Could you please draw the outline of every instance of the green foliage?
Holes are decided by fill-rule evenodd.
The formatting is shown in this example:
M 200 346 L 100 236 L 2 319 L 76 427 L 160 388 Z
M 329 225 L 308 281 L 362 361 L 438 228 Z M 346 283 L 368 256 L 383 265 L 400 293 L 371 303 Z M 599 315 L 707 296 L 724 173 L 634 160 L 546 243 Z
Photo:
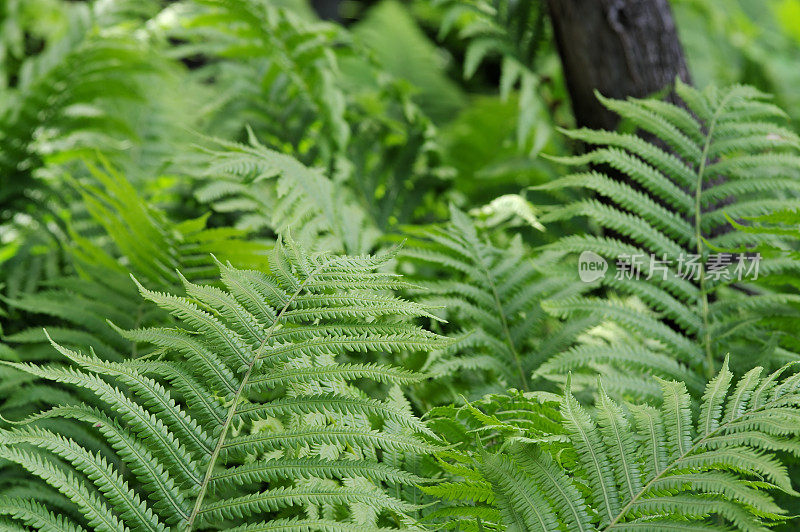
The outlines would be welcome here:
M 16 61 L 4 62 L 0 84 L 0 175 L 0 200 L 5 208 L 0 211 L 0 222 L 5 222 L 10 213 L 22 210 L 35 201 L 30 191 L 43 187 L 44 176 L 36 175 L 44 158 L 68 158 L 89 150 L 101 149 L 109 153 L 147 132 L 127 108 L 133 107 L 140 113 L 155 102 L 146 102 L 147 94 L 145 84 L 163 84 L 168 69 L 161 58 L 154 59 L 146 41 L 114 29 L 114 15 L 100 7 L 80 5 L 38 8 L 55 10 L 50 15 L 59 22 L 60 30 L 47 39 L 41 52 L 29 56 L 25 54 L 24 35 L 8 46 Z M 7 8 L 21 10 L 20 17 L 35 6 L 22 7 L 12 1 Z M 14 17 L 5 22 L 14 28 Z M 160 133 L 167 134 L 169 129 L 162 129 Z
M 374 271 L 390 257 L 344 257 L 310 256 L 293 242 L 278 242 L 270 256 L 270 274 L 218 264 L 224 289 L 183 280 L 186 297 L 150 290 L 137 283 L 141 295 L 177 317 L 179 326 L 118 330 L 128 340 L 148 343 L 158 348 L 147 355 L 114 363 L 52 343 L 69 364 L 6 364 L 41 378 L 81 388 L 95 396 L 92 402 L 54 407 L 20 422 L 21 427 L 0 431 L 0 455 L 57 489 L 84 518 L 70 512 L 69 522 L 99 530 L 160 530 L 174 526 L 187 530 L 213 525 L 258 527 L 257 521 L 272 513 L 271 527 L 294 529 L 342 525 L 341 529 L 375 526 L 382 522 L 408 523 L 415 506 L 391 496 L 385 488 L 422 481 L 400 467 L 404 453 L 425 453 L 436 449 L 431 432 L 390 395 L 384 400 L 367 397 L 350 383 L 355 379 L 370 379 L 395 385 L 419 378 L 403 369 L 367 364 L 338 364 L 334 356 L 347 351 L 428 349 L 441 345 L 441 338 L 395 318 L 428 314 L 422 307 L 380 292 L 403 285 L 395 276 Z M 81 439 L 64 436 L 45 427 L 50 418 L 86 423 L 114 452 L 92 452 Z M 0 509 L 30 525 L 57 518 L 40 506 L 27 506 L 24 500 L 6 499 Z
M 571 343 L 573 328 L 565 328 L 545 340 L 553 325 L 539 304 L 547 297 L 574 290 L 574 283 L 566 273 L 555 272 L 545 275 L 526 253 L 520 237 L 515 238 L 502 247 L 493 244 L 476 227 L 466 214 L 453 207 L 450 223 L 442 227 L 410 231 L 421 239 L 409 242 L 402 256 L 418 263 L 434 265 L 434 271 L 421 269 L 421 278 L 416 281 L 422 288 L 418 299 L 432 306 L 436 305 L 446 309 L 447 333 L 457 339 L 447 350 L 436 353 L 426 362 L 425 369 L 437 379 L 437 384 L 453 380 L 449 385 L 454 396 L 468 389 L 471 395 L 513 387 L 527 391 L 531 373 L 539 364 Z M 467 372 L 485 373 L 484 378 L 469 378 Z
M 516 84 L 520 84 L 519 113 L 517 131 L 517 140 L 520 145 L 526 145 L 533 131 L 536 114 L 536 93 L 539 77 L 534 67 L 537 55 L 547 43 L 548 30 L 544 2 L 523 2 L 511 1 L 491 2 L 484 0 L 457 1 L 449 0 L 437 0 L 433 3 L 446 8 L 438 35 L 443 39 L 454 27 L 458 28 L 459 37 L 468 41 L 464 56 L 463 73 L 465 78 L 471 78 L 488 55 L 498 54 L 502 59 L 499 87 L 501 96 L 506 99 Z
M 727 351 L 733 353 L 735 363 L 746 368 L 754 345 L 767 346 L 771 334 L 763 319 L 792 311 L 793 295 L 758 290 L 741 292 L 755 275 L 745 254 L 714 265 L 714 254 L 734 247 L 743 252 L 769 238 L 765 235 L 726 231 L 728 220 L 757 215 L 791 206 L 798 189 L 800 140 L 794 132 L 774 122 L 785 115 L 752 87 L 737 86 L 723 91 L 711 89 L 702 92 L 677 82 L 676 91 L 688 109 L 653 100 L 601 101 L 637 127 L 659 138 L 660 145 L 630 134 L 582 129 L 565 133 L 594 147 L 585 155 L 557 159 L 567 165 L 594 165 L 588 172 L 569 175 L 536 188 L 545 189 L 582 188 L 597 196 L 553 208 L 541 218 L 543 223 L 576 217 L 589 217 L 607 232 L 604 236 L 570 235 L 544 248 L 559 255 L 590 250 L 618 267 L 586 288 L 608 287 L 620 295 L 620 300 L 589 295 L 549 301 L 545 307 L 559 316 L 602 315 L 629 333 L 651 340 L 631 350 L 612 342 L 582 346 L 558 356 L 539 370 L 545 376 L 585 367 L 595 372 L 598 364 L 645 371 L 674 379 L 687 371 L 673 368 L 676 361 L 693 372 L 711 373 Z M 797 265 L 764 257 L 758 268 L 770 273 Z M 796 358 L 795 354 L 778 348 L 772 355 L 774 361 Z M 693 271 L 688 263 L 693 255 L 702 268 Z M 629 386 L 620 381 L 609 385 L 624 390 Z M 624 180 L 611 176 L 623 174 Z
M 765 530 L 764 526 L 786 519 L 786 513 L 770 498 L 770 491 L 794 492 L 790 480 L 776 453 L 784 452 L 797 455 L 800 449 L 792 438 L 800 431 L 798 423 L 799 375 L 790 371 L 791 365 L 763 377 L 761 367 L 754 368 L 734 384 L 726 361 L 718 375 L 707 384 L 699 412 L 693 415 L 691 399 L 683 382 L 660 381 L 662 396 L 661 405 L 616 403 L 600 385 L 592 414 L 573 397 L 568 384 L 563 398 L 534 392 L 433 412 L 434 426 L 443 425 L 443 431 L 460 449 L 439 454 L 452 481 L 426 488 L 428 492 L 453 502 L 431 515 L 442 520 L 445 529 L 530 531 L 575 530 L 718 530 Z
M 672 3 L 681 40 L 687 54 L 692 75 L 700 87 L 711 84 L 724 85 L 739 83 L 754 85 L 775 96 L 777 103 L 796 121 L 800 116 L 800 99 L 795 88 L 800 78 L 800 74 L 794 66 L 798 43 L 797 27 L 800 20 L 800 6 L 796 0 L 770 0 L 766 2 L 754 2 L 746 0 L 726 1 L 678 0 Z
M 799 247 L 800 243 L 800 213 L 796 208 L 775 211 L 770 214 L 752 218 L 741 224 L 733 222 L 734 226 L 740 231 L 765 237 L 763 243 L 756 248 L 759 254 L 770 259 L 776 266 L 759 279 L 759 284 L 771 292 L 786 293 L 797 296 L 800 285 L 796 274 L 800 257 Z M 800 341 L 796 324 L 796 310 L 800 308 L 797 302 L 793 301 L 794 312 L 771 317 L 770 326 L 773 331 L 772 343 L 800 353 Z M 762 352 L 762 358 L 769 357 L 770 351 Z
M 435 189 L 448 172 L 440 166 L 433 124 L 411 101 L 406 85 L 391 78 L 373 58 L 366 47 L 350 34 L 331 24 L 307 20 L 289 9 L 275 6 L 263 0 L 206 0 L 186 5 L 187 13 L 173 17 L 179 23 L 165 31 L 168 36 L 187 42 L 175 52 L 190 58 L 199 54 L 210 59 L 198 72 L 202 79 L 214 78 L 221 90 L 211 111 L 212 128 L 227 135 L 239 135 L 244 130 L 240 117 L 246 117 L 247 123 L 268 147 L 295 156 L 306 164 L 322 167 L 327 173 L 347 182 L 376 224 L 383 228 L 412 218 L 422 194 L 407 194 L 414 187 Z M 232 127 L 225 122 L 231 117 L 238 117 Z
M 183 12 L 177 12 L 168 35 L 186 42 L 174 51 L 184 57 L 202 54 L 210 58 L 198 74 L 204 77 L 218 77 L 226 90 L 217 97 L 213 117 L 223 121 L 229 117 L 247 115 L 251 126 L 268 138 L 270 143 L 282 148 L 288 144 L 291 151 L 301 153 L 310 161 L 320 161 L 328 165 L 337 154 L 344 150 L 350 139 L 350 130 L 345 117 L 345 96 L 334 75 L 338 67 L 338 54 L 331 49 L 335 45 L 348 45 L 348 36 L 332 25 L 307 21 L 292 11 L 261 1 L 225 0 L 205 0 L 183 4 Z M 216 129 L 227 128 L 223 122 Z M 228 24 L 219 24 L 219 20 L 227 20 Z
M 412 16 L 397 0 L 384 0 L 368 11 L 364 19 L 355 26 L 354 33 L 364 44 L 370 48 L 387 71 L 413 85 L 412 98 L 428 116 L 437 122 L 447 122 L 453 114 L 462 109 L 466 103 L 464 95 L 452 80 L 447 77 L 443 67 L 450 66 L 441 59 L 439 51 L 417 25 Z M 395 52 L 399 49 L 406 50 L 402 55 Z
M 7 326 L 4 341 L 15 348 L 15 359 L 43 361 L 53 360 L 55 354 L 43 333 L 42 326 L 46 325 L 52 339 L 72 349 L 91 347 L 104 360 L 121 361 L 138 353 L 136 347 L 122 338 L 106 320 L 112 320 L 120 327 L 132 328 L 163 323 L 163 313 L 145 307 L 130 277 L 131 273 L 152 286 L 167 290 L 180 288 L 182 275 L 199 284 L 216 279 L 218 269 L 211 254 L 242 267 L 262 267 L 266 262 L 262 245 L 244 240 L 242 231 L 228 228 L 207 229 L 205 217 L 174 224 L 161 211 L 144 202 L 130 183 L 108 166 L 102 170 L 89 163 L 93 181 L 72 182 L 87 211 L 84 215 L 66 222 L 70 245 L 65 249 L 72 271 L 54 275 L 38 290 L 9 290 L 10 297 L 5 298 L 11 317 L 25 323 L 19 331 Z M 3 412 L 29 411 L 35 403 L 58 404 L 66 399 L 61 389 L 56 393 L 6 367 L 0 371 L 13 385 L 3 398 Z M 24 268 L 30 264 L 24 260 L 19 266 Z
M 600 99 L 623 118 L 620 131 L 555 131 L 574 122 L 543 2 L 426 0 L 340 3 L 342 23 L 321 20 L 304 0 L 5 0 L 0 12 L 0 529 L 17 531 L 264 530 L 292 532 L 415 530 L 796 530 L 800 384 L 798 245 L 799 137 L 786 117 L 798 117 L 795 31 L 798 0 L 672 1 L 698 89 L 678 84 L 674 101 Z M 611 263 L 605 277 L 585 284 L 573 257 L 591 250 Z M 643 253 L 643 279 L 616 278 L 618 256 Z M 696 281 L 678 278 L 679 255 L 698 254 L 705 269 Z M 758 278 L 732 279 L 736 258 L 761 254 Z M 664 278 L 649 268 L 649 254 L 673 260 Z M 711 268 L 718 253 L 733 254 L 734 264 L 721 273 Z M 589 167 L 565 176 L 563 166 Z
M 366 253 L 371 251 L 379 234 L 365 210 L 357 203 L 353 193 L 343 184 L 327 178 L 317 169 L 308 168 L 294 158 L 269 149 L 260 144 L 250 130 L 249 146 L 216 140 L 212 142 L 225 149 L 207 150 L 198 162 L 198 176 L 204 183 L 195 193 L 200 202 L 211 204 L 216 212 L 230 213 L 235 219 L 234 225 L 244 230 L 257 231 L 268 229 L 277 234 L 292 230 L 295 239 L 314 250 L 356 253 Z

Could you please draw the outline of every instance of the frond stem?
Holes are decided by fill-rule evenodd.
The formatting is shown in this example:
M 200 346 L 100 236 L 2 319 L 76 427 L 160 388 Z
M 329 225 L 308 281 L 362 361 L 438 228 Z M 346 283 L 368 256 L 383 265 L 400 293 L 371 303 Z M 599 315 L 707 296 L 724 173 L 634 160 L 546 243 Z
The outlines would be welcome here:
M 701 228 L 702 210 L 701 196 L 702 196 L 704 176 L 707 164 L 707 160 L 716 124 L 732 93 L 728 93 L 718 106 L 709 124 L 698 170 L 695 194 L 695 210 L 694 214 L 696 247 L 697 253 L 701 262 L 699 283 L 700 297 L 700 311 L 703 322 L 702 338 L 699 339 L 703 345 L 706 354 L 705 369 L 707 377 L 711 379 L 714 375 L 714 357 L 711 344 L 709 321 L 709 308 L 708 295 L 706 288 L 705 264 L 703 260 L 703 247 L 702 243 L 703 237 Z
M 706 440 L 723 432 L 731 425 L 746 416 L 766 409 L 779 402 L 783 397 L 780 397 L 763 405 L 757 409 L 751 408 L 737 417 L 732 419 L 725 423 L 720 425 L 718 428 L 702 437 L 690 448 L 674 460 L 659 473 L 654 476 L 620 511 L 611 523 L 604 528 L 603 532 L 610 530 L 622 519 L 632 506 L 654 483 L 660 479 L 679 462 L 699 448 Z
M 493 278 L 489 270 L 480 258 L 480 254 L 477 254 L 479 264 L 484 273 L 492 291 L 493 296 L 498 312 L 503 330 L 504 335 L 513 355 L 516 366 L 520 376 L 521 384 L 523 391 L 529 391 L 527 379 L 519 354 L 511 335 L 505 312 L 501 303 L 499 295 Z
M 262 355 L 268 341 L 272 336 L 279 322 L 280 317 L 297 298 L 310 280 L 331 261 L 325 261 L 317 266 L 301 283 L 276 316 L 248 366 L 230 406 L 217 443 L 210 456 L 206 471 L 191 513 L 184 528 L 184 532 L 191 532 L 196 518 L 200 511 L 201 506 L 213 473 L 214 466 L 223 446 L 238 405 L 256 363 Z

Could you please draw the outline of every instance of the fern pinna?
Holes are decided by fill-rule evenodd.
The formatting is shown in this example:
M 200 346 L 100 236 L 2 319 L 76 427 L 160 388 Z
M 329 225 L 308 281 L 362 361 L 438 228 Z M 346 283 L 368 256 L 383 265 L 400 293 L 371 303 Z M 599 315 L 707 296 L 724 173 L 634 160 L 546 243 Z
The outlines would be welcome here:
M 434 512 L 430 518 L 442 520 L 445 528 L 460 530 L 555 531 L 638 530 L 651 532 L 673 530 L 761 530 L 788 517 L 769 495 L 772 490 L 795 494 L 786 469 L 776 457 L 778 451 L 800 455 L 800 374 L 792 372 L 792 363 L 767 376 L 760 366 L 751 370 L 735 383 L 726 359 L 719 374 L 707 384 L 699 411 L 693 415 L 691 398 L 682 382 L 659 380 L 663 396 L 660 406 L 614 402 L 599 384 L 593 413 L 588 412 L 573 396 L 568 383 L 564 397 L 540 392 L 493 398 L 481 404 L 444 408 L 433 412 L 433 425 L 466 450 L 441 452 L 444 467 L 453 481 L 423 489 L 455 502 Z
M 391 255 L 354 257 L 310 256 L 292 241 L 278 242 L 270 256 L 270 275 L 220 264 L 221 287 L 184 282 L 187 296 L 181 297 L 140 287 L 141 294 L 178 318 L 180 326 L 119 331 L 128 339 L 156 346 L 148 355 L 114 363 L 53 344 L 69 364 L 5 363 L 39 377 L 83 388 L 96 396 L 96 401 L 55 407 L 14 424 L 23 426 L 0 430 L 0 456 L 31 473 L 23 482 L 33 487 L 37 476 L 61 493 L 51 505 L 12 497 L 0 498 L 0 512 L 38 529 L 147 530 L 374 530 L 402 525 L 413 528 L 415 506 L 391 495 L 388 491 L 424 481 L 403 468 L 404 454 L 428 454 L 439 448 L 429 430 L 407 410 L 400 394 L 392 392 L 386 399 L 367 397 L 350 383 L 355 379 L 367 379 L 397 385 L 419 378 L 403 369 L 366 363 L 337 364 L 335 354 L 345 352 L 425 350 L 441 346 L 443 339 L 402 319 L 429 315 L 425 308 L 386 293 L 404 285 L 395 275 L 377 271 Z M 82 430 L 66 420 L 85 422 Z
M 793 352 L 800 352 L 800 332 L 796 325 L 800 311 L 800 300 L 795 296 L 800 295 L 800 281 L 797 274 L 800 269 L 800 210 L 796 206 L 765 215 L 750 218 L 741 224 L 734 221 L 733 225 L 739 230 L 751 234 L 758 235 L 762 242 L 756 249 L 762 256 L 770 258 L 776 267 L 766 275 L 759 279 L 758 283 L 763 289 L 783 293 L 794 294 L 791 307 L 795 310 L 770 317 L 769 323 L 775 332 L 772 342 L 776 347 L 780 346 Z M 771 355 L 772 350 L 766 349 L 759 354 L 762 359 Z
M 677 81 L 676 92 L 687 108 L 655 100 L 601 101 L 628 122 L 658 138 L 655 144 L 631 134 L 583 129 L 565 132 L 569 137 L 593 146 L 585 155 L 556 159 L 568 165 L 593 164 L 597 169 L 560 178 L 537 189 L 585 188 L 598 196 L 554 208 L 540 219 L 544 222 L 586 216 L 618 236 L 570 235 L 544 248 L 557 256 L 590 251 L 608 260 L 611 270 L 602 278 L 586 285 L 587 290 L 602 287 L 620 296 L 616 299 L 587 296 L 548 301 L 547 308 L 559 316 L 602 315 L 628 332 L 648 339 L 636 349 L 618 349 L 609 343 L 575 347 L 541 367 L 539 374 L 562 379 L 567 371 L 602 370 L 612 388 L 642 394 L 623 384 L 625 374 L 633 369 L 672 378 L 695 374 L 712 375 L 725 353 L 732 353 L 732 362 L 748 370 L 754 344 L 768 345 L 770 333 L 761 320 L 765 315 L 785 313 L 793 295 L 765 292 L 752 284 L 755 258 L 743 255 L 724 256 L 718 252 L 736 248 L 745 252 L 768 237 L 726 230 L 730 219 L 759 215 L 792 205 L 800 186 L 799 137 L 774 121 L 786 115 L 752 87 L 737 86 L 724 90 L 710 88 L 702 92 Z M 787 263 L 764 258 L 759 265 L 763 274 L 774 273 Z M 779 363 L 795 358 L 793 353 L 778 349 L 773 354 Z M 627 182 L 601 172 L 604 167 L 626 176 Z M 673 368 L 677 360 L 685 370 L 666 374 L 661 368 Z

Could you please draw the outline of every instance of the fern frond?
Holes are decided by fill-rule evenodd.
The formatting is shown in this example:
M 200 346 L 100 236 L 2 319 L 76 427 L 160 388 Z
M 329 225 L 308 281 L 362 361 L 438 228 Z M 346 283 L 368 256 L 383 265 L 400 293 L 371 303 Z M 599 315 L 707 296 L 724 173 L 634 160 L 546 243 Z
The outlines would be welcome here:
M 99 530 L 207 529 L 224 522 L 227 528 L 352 530 L 379 529 L 378 516 L 393 515 L 396 522 L 413 523 L 418 506 L 391 494 L 389 486 L 414 486 L 428 480 L 403 467 L 404 457 L 425 456 L 442 449 L 435 434 L 394 399 L 369 398 L 349 383 L 357 377 L 393 383 L 416 379 L 408 372 L 375 365 L 336 364 L 335 356 L 350 351 L 427 349 L 440 348 L 444 340 L 415 326 L 399 327 L 400 333 L 388 334 L 387 328 L 407 316 L 428 316 L 426 308 L 367 288 L 339 289 L 337 279 L 349 271 L 373 272 L 393 255 L 342 258 L 309 253 L 289 239 L 277 243 L 270 258 L 271 273 L 259 274 L 220 264 L 222 284 L 214 287 L 184 280 L 187 296 L 176 296 L 138 286 L 141 294 L 174 315 L 181 327 L 138 329 L 125 333 L 130 339 L 157 342 L 163 352 L 161 360 L 137 359 L 111 362 L 54 344 L 68 364 L 5 363 L 31 375 L 85 389 L 99 398 L 101 407 L 86 403 L 57 407 L 19 422 L 23 428 L 0 429 L 0 455 L 53 485 L 80 508 L 86 519 L 64 518 L 73 527 L 89 526 Z M 53 420 L 84 422 L 110 444 L 111 455 L 88 451 L 80 442 L 44 426 Z M 57 519 L 35 507 L 9 504 L 11 515 L 25 520 Z M 171 390 L 184 390 L 180 397 L 205 396 L 203 401 L 177 401 Z M 254 521 L 274 512 L 274 519 L 259 523 Z M 268 286 L 271 291 L 267 298 L 260 293 Z
M 452 207 L 449 226 L 424 231 L 412 230 L 412 234 L 422 238 L 412 242 L 403 252 L 402 258 L 413 261 L 422 271 L 430 264 L 438 268 L 446 279 L 430 281 L 422 278 L 416 282 L 426 289 L 419 301 L 446 307 L 448 321 L 460 328 L 452 334 L 462 338 L 428 366 L 428 371 L 438 375 L 448 375 L 453 367 L 490 369 L 483 360 L 495 357 L 499 363 L 491 366 L 505 385 L 527 390 L 531 373 L 541 361 L 535 338 L 547 327 L 546 317 L 538 302 L 572 285 L 566 276 L 544 275 L 526 254 L 520 240 L 515 239 L 504 249 L 493 244 L 477 228 L 469 216 Z
M 501 454 L 492 454 L 483 459 L 483 475 L 492 486 L 495 496 L 496 502 L 507 530 L 515 532 L 532 531 L 539 531 L 544 532 L 555 529 L 558 525 L 556 515 L 549 506 L 536 486 L 527 476 L 518 474 L 517 469 L 511 460 Z
M 522 147 L 528 142 L 533 131 L 532 101 L 535 97 L 539 77 L 535 65 L 536 60 L 548 43 L 547 36 L 546 9 L 537 2 L 516 3 L 511 1 L 495 2 L 476 0 L 454 2 L 450 0 L 434 0 L 434 4 L 442 6 L 445 10 L 439 31 L 439 38 L 443 39 L 455 28 L 460 38 L 467 41 L 463 70 L 464 78 L 471 78 L 485 59 L 493 55 L 499 55 L 501 59 L 501 77 L 499 83 L 501 97 L 507 98 L 516 85 L 520 85 L 519 112 L 517 131 L 517 141 Z
M 0 501 L 0 513 L 7 515 L 22 521 L 27 525 L 45 532 L 80 532 L 84 530 L 82 527 L 76 526 L 66 521 L 63 517 L 56 515 L 51 512 L 44 506 L 32 500 L 27 500 L 20 498 L 3 497 Z
M 676 91 L 684 106 L 651 100 L 628 99 L 622 102 L 597 96 L 606 107 L 659 141 L 648 142 L 633 135 L 584 129 L 564 133 L 592 147 L 584 156 L 555 158 L 566 166 L 593 165 L 593 171 L 571 175 L 535 188 L 555 191 L 578 187 L 598 194 L 602 199 L 585 199 L 552 209 L 540 219 L 544 222 L 582 217 L 594 220 L 609 237 L 567 236 L 544 248 L 557 256 L 592 251 L 611 263 L 608 271 L 589 288 L 604 287 L 653 311 L 633 314 L 620 308 L 613 298 L 579 298 L 548 301 L 544 307 L 565 319 L 596 314 L 634 334 L 659 340 L 659 353 L 686 364 L 690 372 L 714 374 L 726 353 L 732 353 L 734 366 L 747 370 L 755 364 L 747 359 L 754 340 L 767 347 L 771 319 L 796 313 L 789 298 L 772 295 L 753 285 L 754 274 L 736 268 L 763 244 L 762 236 L 727 232 L 729 221 L 788 208 L 799 185 L 800 167 L 794 133 L 775 123 L 776 113 L 763 94 L 746 85 L 700 91 L 677 81 Z M 580 351 L 560 355 L 558 366 L 588 372 L 595 361 L 576 358 Z M 621 371 L 641 371 L 640 365 L 621 359 L 607 362 Z M 714 266 L 720 252 L 736 247 L 730 261 Z M 662 363 L 653 366 L 653 374 L 666 378 L 673 378 Z M 766 298 L 762 307 L 755 304 L 761 294 Z M 638 393 L 633 387 L 623 391 L 629 395 Z M 617 177 L 608 176 L 609 168 L 617 172 Z M 742 295 L 741 287 L 747 286 L 748 295 Z M 692 259 L 698 267 L 687 266 Z
M 54 326 L 47 328 L 53 339 L 68 348 L 81 349 L 92 346 L 97 356 L 104 361 L 120 361 L 138 355 L 136 347 L 120 335 L 110 321 L 125 329 L 131 329 L 164 323 L 168 316 L 158 309 L 145 308 L 128 273 L 133 273 L 144 282 L 165 289 L 178 288 L 184 278 L 175 271 L 180 270 L 196 284 L 212 280 L 217 267 L 211 252 L 223 260 L 232 260 L 241 266 L 257 267 L 265 262 L 263 245 L 245 240 L 243 232 L 206 228 L 206 217 L 173 225 L 164 213 L 143 199 L 132 184 L 101 157 L 102 167 L 86 162 L 93 179 L 71 183 L 87 208 L 88 219 L 69 219 L 66 226 L 73 242 L 66 252 L 77 274 L 57 277 L 37 292 L 5 300 L 14 311 L 41 315 Z M 9 327 L 4 340 L 16 348 L 20 358 L 27 361 L 52 359 L 53 351 L 39 326 L 15 331 Z M 26 388 L 22 387 L 7 397 L 6 407 L 10 409 L 16 400 L 13 395 L 26 394 Z M 49 402 L 46 394 L 37 394 L 36 401 L 46 404 L 58 404 L 65 401 Z M 31 412 L 22 409 L 22 416 Z M 28 395 L 23 404 L 31 402 Z
M 797 421 L 800 396 L 800 377 L 787 366 L 764 377 L 762 368 L 753 369 L 730 388 L 733 379 L 725 361 L 722 371 L 708 383 L 699 411 L 692 415 L 691 398 L 682 383 L 661 381 L 663 394 L 661 406 L 620 404 L 609 397 L 600 384 L 593 414 L 581 407 L 568 388 L 558 411 L 540 409 L 540 414 L 566 426 L 568 440 L 534 441 L 519 438 L 524 424 L 510 420 L 518 426 L 519 432 L 494 433 L 488 450 L 482 444 L 447 431 L 449 442 L 463 442 L 460 450 L 440 454 L 448 466 L 443 469 L 455 478 L 464 477 L 473 485 L 489 482 L 493 494 L 484 494 L 481 499 L 460 498 L 464 493 L 443 483 L 441 497 L 454 501 L 455 507 L 487 506 L 499 510 L 501 525 L 514 529 L 523 521 L 530 530 L 724 530 L 731 526 L 738 530 L 763 530 L 786 519 L 786 513 L 771 496 L 771 490 L 795 494 L 785 466 L 776 458 L 776 451 L 797 452 L 800 425 Z M 455 410 L 441 410 L 434 413 L 435 422 L 455 428 L 468 426 Z M 510 398 L 498 397 L 474 406 L 486 417 Z M 469 519 L 469 513 L 439 511 L 437 515 Z M 527 399 L 528 408 L 536 408 L 536 402 Z M 542 528 L 543 519 L 548 519 L 550 528 Z M 515 396 L 515 402 L 526 401 L 524 396 Z
M 355 196 L 358 201 L 339 204 L 323 197 L 324 189 L 314 187 L 318 179 L 281 180 L 270 198 L 260 198 L 249 190 L 259 174 L 248 174 L 252 161 L 215 161 L 216 183 L 202 182 L 202 194 L 217 210 L 234 213 L 240 226 L 256 229 L 275 224 L 291 224 L 299 240 L 306 225 L 309 233 L 327 232 L 333 214 L 342 225 L 349 253 L 369 251 L 374 226 L 382 228 L 410 220 L 423 195 L 409 193 L 413 185 L 417 192 L 440 184 L 447 171 L 441 166 L 434 126 L 413 101 L 411 92 L 403 82 L 394 79 L 354 35 L 335 25 L 299 16 L 294 10 L 261 0 L 203 0 L 172 17 L 166 35 L 183 43 L 175 52 L 183 58 L 202 54 L 210 60 L 195 73 L 202 79 L 213 77 L 220 92 L 216 109 L 211 115 L 214 131 L 227 133 L 226 138 L 242 138 L 242 115 L 265 145 L 281 153 L 292 155 L 311 167 L 321 167 L 337 186 L 322 185 L 336 193 Z M 309 196 L 340 212 L 326 213 L 328 220 L 308 217 L 315 206 L 308 203 Z M 346 73 L 351 65 L 359 72 L 357 85 Z M 230 177 L 247 176 L 244 180 Z
M 367 212 L 359 206 L 349 189 L 322 174 L 318 169 L 308 168 L 294 158 L 265 147 L 257 141 L 253 132 L 249 129 L 249 145 L 212 140 L 216 148 L 206 151 L 207 162 L 200 176 L 202 185 L 195 194 L 199 200 L 209 204 L 220 212 L 234 213 L 239 218 L 238 227 L 255 231 L 268 229 L 276 233 L 291 231 L 295 238 L 314 250 L 345 251 L 352 253 L 363 253 L 371 251 L 379 234 Z
M 75 154 L 92 150 L 115 151 L 121 141 L 137 139 L 136 122 L 121 111 L 134 105 L 140 113 L 145 107 L 146 82 L 158 83 L 158 78 L 166 73 L 165 63 L 160 61 L 145 42 L 119 31 L 98 31 L 104 23 L 97 8 L 85 6 L 63 9 L 63 15 L 72 30 L 47 43 L 43 52 L 23 59 L 13 88 L 3 85 L 0 91 L 0 129 L 2 133 L 0 199 L 9 208 L 1 214 L 0 222 L 6 222 L 11 213 L 24 212 L 33 191 L 48 191 L 50 183 L 33 175 L 48 157 L 74 158 Z

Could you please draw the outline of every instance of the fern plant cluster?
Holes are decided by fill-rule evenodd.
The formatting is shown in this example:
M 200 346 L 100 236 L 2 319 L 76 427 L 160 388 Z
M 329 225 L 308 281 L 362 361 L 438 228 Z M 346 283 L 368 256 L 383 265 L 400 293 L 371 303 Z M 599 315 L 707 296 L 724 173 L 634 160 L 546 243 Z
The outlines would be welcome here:
M 795 530 L 800 509 L 800 389 L 798 317 L 800 139 L 788 117 L 795 115 L 749 84 L 699 89 L 675 82 L 675 100 L 597 98 L 623 120 L 619 131 L 572 130 L 560 101 L 564 93 L 543 3 L 418 1 L 405 5 L 390 0 L 361 14 L 351 1 L 348 24 L 321 20 L 305 2 L 260 0 L 104 1 L 8 0 L 0 12 L 0 530 L 362 532 L 366 531 Z M 717 275 L 713 257 L 759 258 L 759 276 Z M 608 265 L 599 277 L 584 283 L 577 263 L 585 252 Z M 644 259 L 640 276 L 624 275 L 623 257 L 668 258 L 658 273 Z M 678 258 L 696 256 L 698 277 L 683 277 Z M 400 58 L 379 47 L 389 40 L 409 51 Z
M 727 530 L 726 525 L 739 530 L 765 530 L 767 525 L 788 517 L 767 494 L 769 489 L 795 493 L 786 468 L 776 459 L 775 452 L 798 453 L 792 437 L 799 430 L 792 407 L 797 401 L 797 377 L 782 368 L 767 376 L 761 367 L 753 368 L 735 384 L 726 359 L 719 374 L 707 384 L 697 415 L 692 413 L 692 400 L 684 384 L 676 381 L 658 381 L 663 395 L 659 405 L 619 403 L 610 398 L 600 382 L 592 414 L 572 396 L 569 380 L 563 396 L 533 392 L 494 398 L 489 406 L 480 404 L 442 409 L 432 415 L 464 450 L 443 453 L 444 467 L 460 482 L 423 488 L 453 502 L 433 515 L 452 529 L 572 530 Z M 489 451 L 473 448 L 470 440 L 476 437 Z

